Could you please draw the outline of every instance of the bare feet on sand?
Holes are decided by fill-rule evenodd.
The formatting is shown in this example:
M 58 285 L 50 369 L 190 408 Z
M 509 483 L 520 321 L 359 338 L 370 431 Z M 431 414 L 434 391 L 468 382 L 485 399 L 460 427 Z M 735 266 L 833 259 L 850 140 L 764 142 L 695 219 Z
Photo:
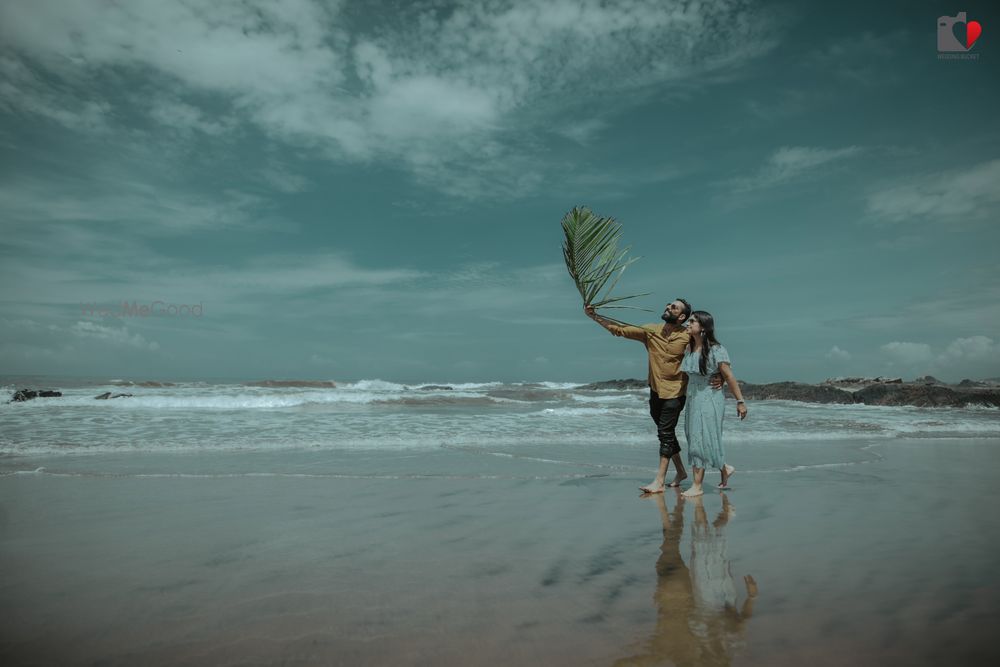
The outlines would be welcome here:
M 687 474 L 682 475 L 678 474 L 667 486 L 671 488 L 676 488 L 680 486 L 681 482 L 688 478 Z
M 729 488 L 728 487 L 729 478 L 734 474 L 736 470 L 733 466 L 726 464 L 722 472 L 722 480 L 718 487 L 718 488 L 723 489 Z
M 654 482 L 648 485 L 639 487 L 639 489 L 645 493 L 663 493 L 664 489 L 664 485 L 662 481 L 658 481 L 654 480 Z
M 699 485 L 692 485 L 692 487 L 682 493 L 681 495 L 688 498 L 695 497 L 703 495 L 703 488 Z

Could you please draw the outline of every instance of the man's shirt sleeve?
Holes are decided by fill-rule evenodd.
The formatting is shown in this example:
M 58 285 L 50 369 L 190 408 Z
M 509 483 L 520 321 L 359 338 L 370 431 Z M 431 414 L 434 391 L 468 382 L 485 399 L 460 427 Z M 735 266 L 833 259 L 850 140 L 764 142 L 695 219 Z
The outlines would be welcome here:
M 608 324 L 607 329 L 614 335 L 640 341 L 645 343 L 649 332 L 643 328 L 630 325 L 622 325 Z

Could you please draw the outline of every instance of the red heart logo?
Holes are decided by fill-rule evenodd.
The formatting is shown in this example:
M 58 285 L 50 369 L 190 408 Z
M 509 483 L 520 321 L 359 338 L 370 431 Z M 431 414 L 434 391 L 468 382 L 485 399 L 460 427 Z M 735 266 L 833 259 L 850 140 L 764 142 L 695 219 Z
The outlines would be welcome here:
M 970 49 L 980 36 L 982 32 L 982 25 L 977 21 L 971 21 L 967 23 L 966 38 L 966 48 Z

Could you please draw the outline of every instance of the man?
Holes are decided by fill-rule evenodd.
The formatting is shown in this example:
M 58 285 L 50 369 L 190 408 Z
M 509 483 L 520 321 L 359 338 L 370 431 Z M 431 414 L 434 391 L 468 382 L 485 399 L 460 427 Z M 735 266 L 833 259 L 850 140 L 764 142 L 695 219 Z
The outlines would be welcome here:
M 657 475 L 651 484 L 638 488 L 646 493 L 663 493 L 665 477 L 670 461 L 674 462 L 676 473 L 669 487 L 677 487 L 688 476 L 680 456 L 680 447 L 675 431 L 685 400 L 687 377 L 679 368 L 689 340 L 684 324 L 691 312 L 691 305 L 680 297 L 667 305 L 661 318 L 664 322 L 662 327 L 654 324 L 641 327 L 616 324 L 596 314 L 593 306 L 585 305 L 584 311 L 587 315 L 614 335 L 643 342 L 648 352 L 648 381 L 650 388 L 650 414 L 657 426 L 660 459 Z M 712 383 L 716 388 L 721 387 L 721 382 L 714 377 Z

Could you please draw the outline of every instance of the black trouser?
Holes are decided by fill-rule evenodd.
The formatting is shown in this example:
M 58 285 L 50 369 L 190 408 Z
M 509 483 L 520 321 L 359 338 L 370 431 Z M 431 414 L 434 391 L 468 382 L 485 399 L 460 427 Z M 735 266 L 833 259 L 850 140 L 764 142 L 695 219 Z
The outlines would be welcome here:
M 649 403 L 651 417 L 657 425 L 657 433 L 660 444 L 659 451 L 661 457 L 671 458 L 674 454 L 679 454 L 681 450 L 675 431 L 682 410 L 685 404 L 686 396 L 668 399 L 662 399 L 651 389 Z

